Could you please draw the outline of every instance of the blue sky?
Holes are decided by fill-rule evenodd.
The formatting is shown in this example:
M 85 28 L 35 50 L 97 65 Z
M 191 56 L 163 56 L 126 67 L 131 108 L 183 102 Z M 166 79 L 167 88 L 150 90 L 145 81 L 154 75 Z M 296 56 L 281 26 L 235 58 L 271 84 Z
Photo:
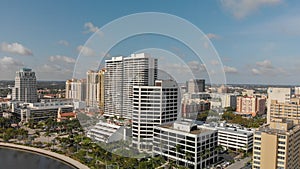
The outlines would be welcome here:
M 13 80 L 16 70 L 22 67 L 32 67 L 36 72 L 39 80 L 65 80 L 71 78 L 75 61 L 82 46 L 94 32 L 106 24 L 120 17 L 140 12 L 159 12 L 168 13 L 186 19 L 207 34 L 222 60 L 228 83 L 250 83 L 273 84 L 300 84 L 298 73 L 300 69 L 300 48 L 298 47 L 300 40 L 300 5 L 299 1 L 277 0 L 220 0 L 190 1 L 171 0 L 159 1 L 78 1 L 69 1 L 65 0 L 55 1 L 22 1 L 8 0 L 2 2 L 0 6 L 0 80 Z M 138 39 L 129 45 L 117 47 L 109 54 L 113 55 L 129 55 L 133 50 L 135 42 L 141 42 Z M 167 43 L 156 37 L 155 42 L 160 41 L 165 49 L 188 56 L 189 52 L 185 49 L 181 49 L 180 44 L 175 50 L 174 44 Z M 154 44 L 149 39 L 149 48 Z

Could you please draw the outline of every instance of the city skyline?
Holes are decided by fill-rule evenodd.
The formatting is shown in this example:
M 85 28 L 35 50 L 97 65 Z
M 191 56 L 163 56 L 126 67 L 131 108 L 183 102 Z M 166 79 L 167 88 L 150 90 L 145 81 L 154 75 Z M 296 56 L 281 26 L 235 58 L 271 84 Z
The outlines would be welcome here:
M 79 52 L 84 48 L 84 44 L 89 37 L 103 26 L 113 20 L 123 16 L 140 12 L 160 12 L 172 14 L 187 20 L 202 30 L 212 42 L 218 52 L 223 63 L 228 83 L 285 84 L 300 84 L 297 75 L 300 63 L 297 59 L 300 52 L 296 43 L 300 33 L 297 28 L 300 20 L 299 3 L 286 0 L 271 0 L 245 1 L 227 0 L 229 1 L 216 0 L 212 1 L 184 3 L 177 1 L 167 1 L 162 4 L 158 1 L 150 2 L 140 2 L 136 1 L 126 2 L 119 1 L 107 2 L 82 3 L 76 0 L 72 4 L 66 3 L 32 1 L 32 3 L 17 1 L 3 3 L 0 8 L 2 27 L 0 33 L 0 70 L 0 80 L 13 80 L 16 71 L 23 67 L 30 67 L 35 71 L 39 80 L 66 80 L 72 78 L 73 68 Z M 160 41 L 162 47 L 182 57 L 189 57 L 191 52 L 176 43 L 166 43 L 170 41 L 154 38 L 148 38 L 149 48 L 155 42 Z M 120 45 L 109 54 L 115 56 L 121 55 L 127 56 L 141 49 L 136 41 L 130 42 L 125 45 Z M 172 71 L 182 67 L 175 65 L 168 65 L 168 70 Z M 196 63 L 190 60 L 190 64 L 200 67 L 202 63 Z M 89 50 L 83 50 L 88 54 L 92 54 Z M 161 56 L 153 56 L 158 58 Z

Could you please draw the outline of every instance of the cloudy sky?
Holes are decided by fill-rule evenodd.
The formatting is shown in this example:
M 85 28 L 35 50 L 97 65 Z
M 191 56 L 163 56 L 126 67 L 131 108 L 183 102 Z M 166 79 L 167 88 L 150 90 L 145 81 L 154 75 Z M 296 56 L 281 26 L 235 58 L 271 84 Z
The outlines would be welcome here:
M 32 68 L 36 73 L 39 80 L 64 80 L 72 78 L 74 66 L 79 53 L 88 57 L 95 55 L 94 51 L 83 45 L 94 32 L 101 32 L 100 28 L 112 21 L 123 16 L 141 12 L 160 12 L 172 14 L 187 20 L 202 30 L 211 41 L 220 56 L 224 70 L 226 74 L 227 83 L 291 84 L 300 85 L 300 79 L 298 75 L 300 70 L 300 2 L 293 0 L 223 0 L 187 1 L 176 0 L 156 1 L 111 1 L 107 2 L 97 1 L 76 1 L 58 0 L 44 2 L 29 0 L 30 1 L 4 0 L 0 6 L 0 80 L 13 80 L 16 70 L 23 67 Z M 161 43 L 164 49 L 181 56 L 189 57 L 191 53 L 175 42 L 167 42 L 158 38 L 141 37 L 130 41 L 130 45 L 121 44 L 109 53 L 111 56 L 120 55 L 128 55 L 145 47 L 133 49 L 136 43 L 149 41 L 147 48 L 155 47 L 151 41 L 155 41 L 156 45 Z M 187 59 L 186 63 L 198 70 L 205 71 L 205 64 Z M 184 69 L 184 66 L 174 63 L 162 62 L 165 67 L 176 70 Z M 185 71 L 178 71 L 179 75 Z

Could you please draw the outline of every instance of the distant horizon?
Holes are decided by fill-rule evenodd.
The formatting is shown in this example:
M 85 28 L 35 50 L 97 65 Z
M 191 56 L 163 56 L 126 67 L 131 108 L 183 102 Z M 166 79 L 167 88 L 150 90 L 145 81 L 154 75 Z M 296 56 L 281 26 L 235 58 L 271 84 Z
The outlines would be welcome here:
M 225 85 L 248 85 L 263 86 L 285 86 L 296 87 L 300 86 L 300 83 L 299 85 L 295 84 L 263 84 L 247 83 L 228 83 Z M 65 80 L 37 80 L 37 82 L 67 82 L 65 81 L 69 80 L 71 79 L 67 79 Z M 9 82 L 14 82 L 14 79 L 10 80 L 0 80 L 0 82 L 4 81 Z M 177 84 L 184 84 L 187 82 L 180 82 Z M 212 85 L 209 83 L 205 83 L 205 85 Z M 218 85 L 223 85 L 221 84 L 215 84 Z

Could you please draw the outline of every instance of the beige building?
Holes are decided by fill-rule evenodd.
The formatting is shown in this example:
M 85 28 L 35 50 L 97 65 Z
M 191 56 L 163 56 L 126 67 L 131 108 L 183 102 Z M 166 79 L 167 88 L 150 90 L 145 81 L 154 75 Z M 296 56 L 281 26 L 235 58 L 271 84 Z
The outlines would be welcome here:
M 222 85 L 218 88 L 217 89 L 217 93 L 228 93 L 229 88 L 227 86 L 223 85 Z
M 254 97 L 246 97 L 240 96 L 236 98 L 238 99 L 237 100 L 236 111 L 242 114 L 251 114 L 252 116 L 256 116 L 258 114 L 263 114 L 265 111 L 265 107 L 266 99 L 262 98 Z
M 271 119 L 270 123 L 260 128 L 256 131 L 254 135 L 253 158 L 253 169 L 296 169 L 300 168 L 300 161 L 299 157 L 300 153 L 300 149 L 299 145 L 300 141 L 300 125 L 294 125 L 293 121 L 284 119 Z
M 289 119 L 294 121 L 294 123 L 298 123 L 298 122 L 300 118 L 300 98 L 292 98 L 289 103 L 286 103 L 280 102 L 276 100 L 272 100 L 270 106 L 270 120 L 274 119 L 275 118 L 284 118 Z
M 98 107 L 101 109 L 99 110 L 104 110 L 104 82 L 105 70 L 103 69 L 98 71 L 89 70 L 87 73 L 87 77 L 86 96 L 86 105 L 89 107 Z
M 242 95 L 245 96 L 254 96 L 255 92 L 255 90 L 249 89 L 244 89 L 244 91 L 242 91 Z
M 72 99 L 79 101 L 85 101 L 86 95 L 86 81 L 84 79 L 80 80 L 76 79 L 71 79 L 66 81 L 65 98 Z
M 276 100 L 280 103 L 289 103 L 291 98 L 292 92 L 291 88 L 268 88 L 267 94 L 268 92 L 267 109 L 267 123 L 271 122 L 270 121 L 270 110 L 271 102 L 272 100 Z

